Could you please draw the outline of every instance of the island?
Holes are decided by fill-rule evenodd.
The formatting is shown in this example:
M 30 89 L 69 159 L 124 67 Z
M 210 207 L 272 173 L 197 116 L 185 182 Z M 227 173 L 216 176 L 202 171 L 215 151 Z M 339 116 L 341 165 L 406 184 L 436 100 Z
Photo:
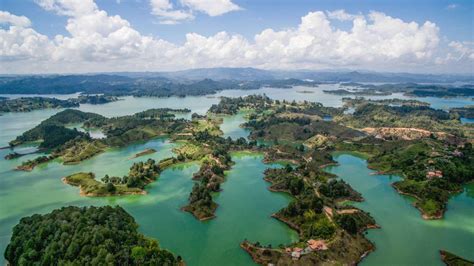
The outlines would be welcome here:
M 124 195 L 139 194 L 146 194 L 144 187 L 148 184 L 156 180 L 161 171 L 160 164 L 155 163 L 153 159 L 149 159 L 145 162 L 134 163 L 131 167 L 128 174 L 122 177 L 120 177 L 105 175 L 101 180 L 101 182 L 95 179 L 95 175 L 92 173 L 77 173 L 63 178 L 63 182 L 70 185 L 79 187 L 81 196 L 99 197 L 98 196 Z
M 474 262 L 472 261 L 467 260 L 458 256 L 454 254 L 444 250 L 440 250 L 440 255 L 443 262 L 448 266 L 470 266 L 474 265 Z
M 367 88 L 363 89 L 355 89 L 349 90 L 345 89 L 327 90 L 323 90 L 324 93 L 338 95 L 344 96 L 348 95 L 367 96 L 387 96 L 393 94 L 390 92 L 386 91 L 382 91 L 375 89 L 370 88 Z
M 17 112 L 29 112 L 34 110 L 45 109 L 52 108 L 50 109 L 64 108 L 68 108 L 79 107 L 79 103 L 75 101 L 67 100 L 61 100 L 56 98 L 42 97 L 21 97 L 12 99 L 6 98 L 0 101 L 0 113 Z
M 460 117 L 471 119 L 474 119 L 474 106 L 469 106 L 465 107 L 461 107 L 463 108 L 457 107 L 459 108 L 451 108 L 450 111 L 449 109 L 450 113 L 458 115 Z
M 69 100 L 77 102 L 81 104 L 91 104 L 95 105 L 100 104 L 104 104 L 117 101 L 119 100 L 119 98 L 115 96 L 107 95 L 99 94 L 101 95 L 79 95 L 77 99 L 69 99 Z
M 366 104 L 376 104 L 380 105 L 399 106 L 430 106 L 430 104 L 428 103 L 417 100 L 411 99 L 400 99 L 396 98 L 390 99 L 378 99 L 380 100 L 369 99 L 362 97 L 358 96 L 354 98 L 343 97 L 342 100 L 344 104 L 344 106 L 349 108 L 353 108 Z
M 471 84 L 461 85 L 461 86 L 446 84 L 429 84 L 407 83 L 392 83 L 376 85 L 372 84 L 365 84 L 352 82 L 350 83 L 341 83 L 341 87 L 355 87 L 357 91 L 362 91 L 366 90 L 372 92 L 377 91 L 388 95 L 394 93 L 402 93 L 407 96 L 424 97 L 470 97 L 474 96 L 474 86 Z
M 152 154 L 158 152 L 155 149 L 151 148 L 149 148 L 134 155 L 132 158 L 136 158 L 147 155 Z
M 13 229 L 13 233 L 10 242 L 5 251 L 5 259 L 12 265 L 27 265 L 39 263 L 46 265 L 56 264 L 73 265 L 104 265 L 108 264 L 119 265 L 141 265 L 146 262 L 152 265 L 185 265 L 180 256 L 176 256 L 167 250 L 161 248 L 156 240 L 149 238 L 138 232 L 138 226 L 133 217 L 122 208 L 118 206 L 114 207 L 109 206 L 101 207 L 78 207 L 70 206 L 55 210 L 46 214 L 36 214 L 29 217 L 24 217 Z
M 51 109 L 74 108 L 78 107 L 82 104 L 103 104 L 116 101 L 120 100 L 117 96 L 104 95 L 80 95 L 76 98 L 72 98 L 64 100 L 59 99 L 51 97 L 42 97 L 38 96 L 32 97 L 23 97 L 10 99 L 8 98 L 0 99 L 0 113 L 17 112 L 30 112 L 35 110 L 46 109 Z

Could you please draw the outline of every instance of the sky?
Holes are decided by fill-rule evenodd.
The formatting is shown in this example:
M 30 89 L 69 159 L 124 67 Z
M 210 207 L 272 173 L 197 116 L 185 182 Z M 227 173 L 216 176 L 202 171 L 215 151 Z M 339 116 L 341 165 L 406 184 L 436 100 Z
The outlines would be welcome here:
M 359 70 L 385 72 L 474 74 L 474 1 L 378 0 L 159 0 L 0 0 L 0 74 L 77 73 L 126 71 L 169 71 L 196 68 L 219 67 L 249 67 L 286 70 L 302 69 L 311 70 Z

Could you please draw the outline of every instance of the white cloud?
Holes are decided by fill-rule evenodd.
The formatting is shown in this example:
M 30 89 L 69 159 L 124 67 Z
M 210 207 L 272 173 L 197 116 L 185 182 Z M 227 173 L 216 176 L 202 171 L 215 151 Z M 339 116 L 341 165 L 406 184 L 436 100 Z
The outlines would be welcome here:
M 348 21 L 353 20 L 358 17 L 360 17 L 360 15 L 355 15 L 347 13 L 345 10 L 341 9 L 333 11 L 326 11 L 328 18 L 343 21 Z
M 31 23 L 29 19 L 23 16 L 17 16 L 5 11 L 0 11 L 0 24 L 8 24 L 8 29 L 0 28 L 0 61 L 13 61 L 25 59 L 29 59 L 40 60 L 45 58 L 53 51 L 53 46 L 47 36 L 40 34 L 31 28 L 30 29 Z
M 465 57 L 470 59 L 473 60 L 474 60 L 474 42 L 459 42 L 453 41 L 449 43 L 449 47 L 453 48 L 459 55 L 458 60 L 457 58 L 458 61 Z
M 168 0 L 150 0 L 150 4 L 152 8 L 152 14 L 158 16 L 161 24 L 175 24 L 181 21 L 187 20 L 194 19 L 194 16 L 191 11 L 187 10 L 175 10 L 172 3 Z
M 90 0 L 83 0 L 79 1 L 75 0 L 35 0 L 36 3 L 44 9 L 48 11 L 53 11 L 59 15 L 69 16 L 73 17 L 78 16 L 89 14 L 97 10 L 97 6 L 94 1 Z
M 23 27 L 23 28 L 31 26 L 31 22 L 27 17 L 23 16 L 17 16 L 5 11 L 0 11 L 0 24 L 9 24 L 14 26 Z
M 235 4 L 230 0 L 181 0 L 182 4 L 191 8 L 191 9 L 203 12 L 211 16 L 218 16 L 233 11 L 241 10 L 241 7 Z
M 450 10 L 458 8 L 460 6 L 457 4 L 448 4 L 450 5 L 446 6 L 447 7 L 445 8 Z
M 0 13 L 0 21 L 8 22 L 8 28 L 0 30 L 0 61 L 8 61 L 0 65 L 0 73 L 31 72 L 82 72 L 105 71 L 150 71 L 182 69 L 196 67 L 241 67 L 248 66 L 264 68 L 282 69 L 309 68 L 313 69 L 347 67 L 389 71 L 408 71 L 436 63 L 440 65 L 448 64 L 453 60 L 445 60 L 448 53 L 440 55 L 439 46 L 440 42 L 439 29 L 434 23 L 427 21 L 421 24 L 401 20 L 379 12 L 371 12 L 366 15 L 351 15 L 343 11 L 324 12 L 320 11 L 311 12 L 302 17 L 298 27 L 279 30 L 268 28 L 255 35 L 254 39 L 248 39 L 238 34 L 230 34 L 224 31 L 211 36 L 205 36 L 195 33 L 188 33 L 184 44 L 177 45 L 161 39 L 143 35 L 132 27 L 128 21 L 117 15 L 113 16 L 102 10 L 91 0 L 76 1 L 68 0 L 38 0 L 38 4 L 46 9 L 68 17 L 66 26 L 69 36 L 58 35 L 51 39 L 35 31 L 27 18 L 13 15 L 7 12 Z M 451 42 L 452 54 L 464 54 L 461 61 L 474 57 L 472 44 Z M 342 19 L 353 23 L 349 31 L 338 28 L 331 23 L 333 19 Z M 175 9 L 167 0 L 154 1 L 161 10 L 169 11 Z M 175 22 L 175 16 L 163 21 Z M 460 70 L 463 65 L 458 62 Z
M 150 5 L 152 8 L 152 14 L 158 17 L 161 24 L 176 24 L 188 20 L 195 19 L 194 12 L 200 12 L 205 13 L 210 16 L 218 16 L 233 11 L 241 10 L 241 8 L 230 0 L 179 0 L 181 7 L 175 7 L 170 0 L 150 0 Z

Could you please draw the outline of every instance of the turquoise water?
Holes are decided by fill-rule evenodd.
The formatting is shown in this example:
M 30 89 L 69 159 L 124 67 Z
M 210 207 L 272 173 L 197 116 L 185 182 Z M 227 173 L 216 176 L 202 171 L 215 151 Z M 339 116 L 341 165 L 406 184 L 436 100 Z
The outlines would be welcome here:
M 223 116 L 223 123 L 220 127 L 223 132 L 223 135 L 225 138 L 230 137 L 233 139 L 237 139 L 241 137 L 248 139 L 249 134 L 250 130 L 241 127 L 240 125 L 246 122 L 245 116 L 245 112 L 239 112 L 238 114 L 230 116 L 231 115 Z
M 398 180 L 398 176 L 378 175 L 373 175 L 374 171 L 367 168 L 367 164 L 364 159 L 348 154 L 339 154 L 334 157 L 339 165 L 325 168 L 329 172 L 335 174 L 350 184 L 353 188 L 361 193 L 366 200 L 361 203 L 355 203 L 354 205 L 370 213 L 382 228 L 368 231 L 367 237 L 376 244 L 376 250 L 363 260 L 362 265 L 444 265 L 439 257 L 439 249 L 445 249 L 470 260 L 474 260 L 474 184 L 466 186 L 465 191 L 453 197 L 449 202 L 445 218 L 441 220 L 427 221 L 422 219 L 418 210 L 411 205 L 412 199 L 408 197 L 399 195 L 390 184 Z
M 136 153 L 148 148 L 154 148 L 159 152 L 146 156 L 159 160 L 170 156 L 174 145 L 165 139 L 157 139 L 144 143 L 132 145 L 126 148 L 110 150 L 80 164 L 67 166 L 52 162 L 36 168 L 31 172 L 14 171 L 13 168 L 22 160 L 31 158 L 36 155 L 30 155 L 10 161 L 0 160 L 0 188 L 0 250 L 4 250 L 9 241 L 11 230 L 21 217 L 39 213 L 45 213 L 62 206 L 75 205 L 79 206 L 96 205 L 120 205 L 133 215 L 140 226 L 139 230 L 149 236 L 159 239 L 162 246 L 184 257 L 188 265 L 234 265 L 253 264 L 249 256 L 240 248 L 239 243 L 245 239 L 276 245 L 283 243 L 290 243 L 297 239 L 297 234 L 285 225 L 269 216 L 273 213 L 287 205 L 290 199 L 282 194 L 272 193 L 267 190 L 268 184 L 262 179 L 264 169 L 273 166 L 262 163 L 263 155 L 234 155 L 233 159 L 236 163 L 228 173 L 226 182 L 222 186 L 223 192 L 216 195 L 216 202 L 220 205 L 216 213 L 217 219 L 205 222 L 198 221 L 190 214 L 179 209 L 186 204 L 193 183 L 191 175 L 200 168 L 196 163 L 185 164 L 165 170 L 157 181 L 147 186 L 148 195 L 102 198 L 91 198 L 81 197 L 77 188 L 63 184 L 60 178 L 79 171 L 92 171 L 99 178 L 106 174 L 121 176 L 127 173 L 129 168 L 133 163 L 145 159 L 139 158 L 129 159 Z M 0 156 L 4 156 L 7 150 L 0 150 Z
M 460 119 L 462 124 L 474 124 L 474 119 L 470 118 L 463 118 L 463 117 Z

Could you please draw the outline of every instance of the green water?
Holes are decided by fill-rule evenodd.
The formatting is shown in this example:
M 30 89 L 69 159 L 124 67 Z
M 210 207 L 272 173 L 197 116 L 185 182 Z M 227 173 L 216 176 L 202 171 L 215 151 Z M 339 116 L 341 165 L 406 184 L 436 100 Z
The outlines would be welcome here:
M 0 187 L 0 250 L 4 250 L 9 241 L 11 230 L 21 217 L 37 213 L 45 213 L 62 206 L 75 205 L 81 206 L 90 205 L 120 205 L 133 215 L 140 226 L 139 230 L 152 237 L 159 239 L 162 246 L 184 257 L 189 265 L 235 265 L 252 264 L 250 257 L 239 247 L 239 243 L 245 239 L 274 245 L 289 243 L 297 239 L 297 234 L 285 225 L 269 216 L 273 213 L 287 205 L 290 199 L 282 194 L 272 193 L 267 190 L 268 184 L 262 179 L 264 169 L 273 166 L 262 163 L 263 155 L 234 154 L 233 159 L 236 163 L 228 173 L 226 182 L 222 186 L 223 192 L 215 195 L 216 202 L 220 205 L 216 213 L 217 219 L 205 222 L 198 221 L 190 214 L 180 210 L 186 203 L 193 184 L 192 175 L 200 167 L 195 163 L 181 165 L 164 171 L 158 180 L 147 187 L 147 195 L 105 198 L 89 198 L 81 197 L 77 188 L 63 184 L 61 177 L 80 171 L 92 171 L 99 177 L 108 174 L 121 176 L 127 172 L 132 163 L 145 158 L 130 159 L 134 154 L 147 148 L 154 148 L 159 152 L 146 156 L 158 160 L 170 156 L 174 145 L 165 139 L 156 139 L 145 143 L 132 145 L 126 148 L 110 150 L 78 165 L 66 166 L 53 162 L 36 168 L 30 173 L 12 170 L 20 161 L 37 155 L 32 155 L 9 161 L 1 160 Z M 4 156 L 8 150 L 0 150 L 0 156 Z
M 474 184 L 468 185 L 463 193 L 455 196 L 448 202 L 448 210 L 443 220 L 427 221 L 422 219 L 418 210 L 411 205 L 413 199 L 400 195 L 389 185 L 400 178 L 396 176 L 378 175 L 371 175 L 374 171 L 367 168 L 367 164 L 364 159 L 348 154 L 339 154 L 334 157 L 339 165 L 325 168 L 327 171 L 337 175 L 347 182 L 365 198 L 365 202 L 353 204 L 370 213 L 382 229 L 369 230 L 367 237 L 376 244 L 376 250 L 363 260 L 363 265 L 443 265 L 438 253 L 440 249 L 445 249 L 470 260 L 474 260 Z
M 223 135 L 225 138 L 230 137 L 233 139 L 237 139 L 241 137 L 248 139 L 248 136 L 250 132 L 249 130 L 244 128 L 240 127 L 240 125 L 246 122 L 245 116 L 245 112 L 240 112 L 235 115 L 229 116 L 231 115 L 223 116 L 223 123 L 220 127 L 223 132 Z

